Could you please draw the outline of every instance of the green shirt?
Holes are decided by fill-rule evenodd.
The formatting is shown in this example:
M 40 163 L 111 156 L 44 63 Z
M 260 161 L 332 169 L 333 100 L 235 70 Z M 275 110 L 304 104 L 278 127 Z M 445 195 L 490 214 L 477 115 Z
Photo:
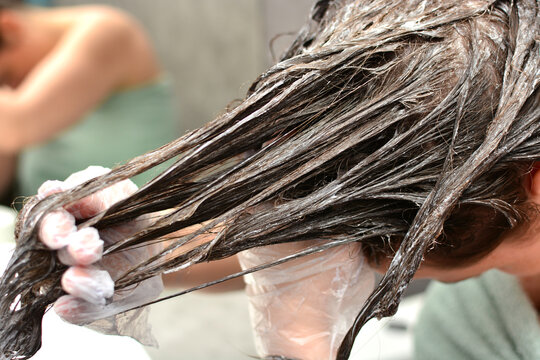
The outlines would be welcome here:
M 426 296 L 426 301 L 415 327 L 415 360 L 540 360 L 540 326 L 537 313 L 515 277 L 496 270 L 492 270 L 477 278 L 470 279 L 454 284 L 435 283 L 429 289 Z
M 17 195 L 29 196 L 35 194 L 42 183 L 47 180 L 63 180 L 72 173 L 84 169 L 90 165 L 99 165 L 111 168 L 144 153 L 167 143 L 178 137 L 177 119 L 172 100 L 170 83 L 163 79 L 141 87 L 118 92 L 109 97 L 104 103 L 73 126 L 60 134 L 51 141 L 27 149 L 20 155 L 17 178 Z M 162 166 L 139 175 L 133 179 L 139 186 L 150 180 L 166 167 Z

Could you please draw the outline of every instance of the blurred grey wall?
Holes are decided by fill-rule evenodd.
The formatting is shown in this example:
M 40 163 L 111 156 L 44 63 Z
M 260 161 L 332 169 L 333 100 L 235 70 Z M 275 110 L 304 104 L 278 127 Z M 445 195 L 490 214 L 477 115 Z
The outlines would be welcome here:
M 270 41 L 277 34 L 284 34 L 273 43 L 277 53 L 282 52 L 294 37 L 288 33 L 297 32 L 306 18 L 312 0 L 101 0 L 97 1 L 79 0 L 53 0 L 55 6 L 77 5 L 95 3 L 112 5 L 125 10 L 137 18 L 148 34 L 164 69 L 173 79 L 177 106 L 179 113 L 179 134 L 201 126 L 216 117 L 231 101 L 242 98 L 251 82 L 271 64 Z
M 265 42 L 267 49 L 268 58 L 273 62 L 278 59 L 281 54 L 293 41 L 297 32 L 308 18 L 310 8 L 313 2 L 312 0 L 258 0 L 261 2 Z

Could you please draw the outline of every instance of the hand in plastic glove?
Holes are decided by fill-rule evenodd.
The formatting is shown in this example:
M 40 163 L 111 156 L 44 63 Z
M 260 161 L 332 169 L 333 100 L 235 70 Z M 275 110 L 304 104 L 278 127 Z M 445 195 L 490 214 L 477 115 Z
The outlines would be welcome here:
M 105 333 L 131 336 L 145 345 L 155 345 L 147 320 L 148 310 L 144 309 L 122 312 L 157 297 L 163 288 L 161 277 L 156 277 L 145 281 L 133 288 L 114 293 L 114 281 L 135 263 L 147 259 L 155 253 L 155 246 L 125 251 L 102 258 L 103 244 L 111 244 L 129 236 L 144 227 L 148 222 L 140 218 L 133 222 L 99 231 L 90 227 L 77 230 L 75 223 L 76 219 L 85 219 L 104 211 L 116 202 L 125 198 L 137 190 L 137 186 L 128 179 L 85 198 L 66 208 L 47 214 L 40 225 L 39 236 L 42 242 L 52 249 L 58 250 L 58 260 L 71 267 L 63 274 L 61 285 L 67 294 L 56 301 L 54 308 L 60 317 L 69 322 L 81 325 L 87 325 L 92 328 Z M 94 166 L 72 175 L 64 181 L 46 181 L 38 191 L 38 197 L 45 197 L 53 193 L 64 191 L 97 176 L 107 173 L 109 169 Z
M 255 337 L 256 348 L 260 357 L 284 356 L 293 359 L 312 360 L 335 359 L 340 344 L 361 307 L 374 287 L 374 273 L 364 261 L 359 244 L 352 244 L 337 247 L 297 259 L 245 276 L 246 288 L 250 305 L 250 314 Z M 243 269 L 270 262 L 308 247 L 311 244 L 299 243 L 268 246 L 245 251 L 239 254 L 240 263 Z

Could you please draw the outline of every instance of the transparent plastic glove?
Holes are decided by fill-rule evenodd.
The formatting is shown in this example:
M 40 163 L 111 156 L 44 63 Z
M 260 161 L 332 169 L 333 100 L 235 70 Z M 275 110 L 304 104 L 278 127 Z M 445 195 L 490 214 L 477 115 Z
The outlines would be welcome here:
M 341 342 L 361 307 L 374 287 L 374 273 L 364 261 L 359 245 L 351 244 L 330 249 L 323 252 L 296 259 L 286 263 L 245 276 L 246 289 L 249 300 L 251 318 L 258 355 L 264 358 L 284 358 L 308 360 L 319 360 L 334 359 Z M 310 245 L 305 243 L 294 243 L 269 246 L 245 251 L 239 254 L 240 265 L 244 269 L 276 260 Z
M 148 308 L 122 312 L 156 298 L 164 288 L 160 276 L 149 279 L 130 289 L 114 292 L 114 280 L 118 278 L 135 263 L 148 259 L 158 250 L 156 245 L 122 252 L 102 258 L 104 245 L 114 243 L 134 233 L 148 224 L 144 218 L 139 218 L 131 223 L 105 229 L 99 231 L 91 227 L 78 230 L 75 225 L 76 219 L 85 219 L 97 214 L 136 191 L 138 187 L 130 181 L 126 180 L 83 199 L 64 209 L 60 209 L 49 214 L 43 219 L 39 232 L 40 240 L 50 248 L 58 250 L 58 260 L 71 267 L 63 274 L 61 282 L 63 289 L 69 294 L 62 297 L 55 303 L 54 308 L 58 315 L 68 322 L 87 326 L 104 333 L 130 336 L 146 345 L 156 345 L 147 320 Z M 105 168 L 93 166 L 68 177 L 65 181 L 46 181 L 38 191 L 38 197 L 45 197 L 53 193 L 64 191 L 94 177 L 104 174 L 110 170 Z

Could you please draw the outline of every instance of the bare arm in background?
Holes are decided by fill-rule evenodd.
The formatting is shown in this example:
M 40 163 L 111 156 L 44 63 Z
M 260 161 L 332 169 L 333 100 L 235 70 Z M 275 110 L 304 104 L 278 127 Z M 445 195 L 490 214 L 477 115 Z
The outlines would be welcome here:
M 103 6 L 83 6 L 70 8 L 38 9 L 29 8 L 3 9 L 0 13 L 0 30 L 2 34 L 2 44 L 0 48 L 0 81 L 4 86 L 0 88 L 0 196 L 12 179 L 16 155 L 26 147 L 48 141 L 60 132 L 73 125 L 114 91 L 137 86 L 151 81 L 159 75 L 159 68 L 145 34 L 132 19 L 117 10 Z
M 196 286 L 219 279 L 228 275 L 242 271 L 237 256 L 232 256 L 221 260 L 197 264 L 190 267 L 182 271 L 166 274 L 163 275 L 163 281 L 166 287 L 171 288 L 181 288 L 185 289 Z M 243 290 L 245 285 L 242 276 L 204 289 L 202 291 L 211 293 L 238 290 Z M 184 236 L 196 230 L 201 225 L 196 225 L 187 229 L 181 230 L 170 235 L 171 237 L 178 236 Z M 208 235 L 204 235 L 199 238 L 194 239 L 192 243 L 193 247 L 202 243 L 208 242 L 212 240 L 212 236 Z

